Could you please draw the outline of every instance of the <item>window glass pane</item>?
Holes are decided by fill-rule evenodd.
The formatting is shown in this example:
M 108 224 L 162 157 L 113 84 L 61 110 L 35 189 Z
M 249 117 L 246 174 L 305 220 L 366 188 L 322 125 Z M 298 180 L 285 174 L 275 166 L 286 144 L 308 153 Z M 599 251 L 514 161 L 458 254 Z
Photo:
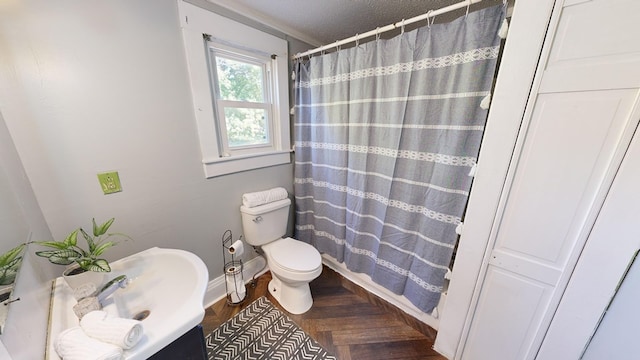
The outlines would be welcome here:
M 268 128 L 267 113 L 265 109 L 225 107 L 224 113 L 226 124 L 229 148 L 245 146 L 270 144 L 269 133 Z
M 218 85 L 221 99 L 228 100 L 241 101 L 264 102 L 263 85 L 263 68 L 258 65 L 243 62 L 222 57 L 216 55 L 216 64 L 218 79 Z

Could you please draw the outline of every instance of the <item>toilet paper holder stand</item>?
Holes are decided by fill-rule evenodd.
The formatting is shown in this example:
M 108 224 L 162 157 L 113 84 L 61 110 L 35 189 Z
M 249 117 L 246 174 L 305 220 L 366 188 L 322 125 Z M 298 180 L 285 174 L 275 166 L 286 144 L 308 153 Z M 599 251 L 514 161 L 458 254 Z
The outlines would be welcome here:
M 240 258 L 242 250 L 238 251 L 233 247 L 237 242 L 233 242 L 233 236 L 231 230 L 226 230 L 223 234 L 222 239 L 223 251 L 224 273 L 225 279 L 226 299 L 228 305 L 236 306 L 242 304 L 246 298 L 246 288 L 243 276 L 243 264 Z

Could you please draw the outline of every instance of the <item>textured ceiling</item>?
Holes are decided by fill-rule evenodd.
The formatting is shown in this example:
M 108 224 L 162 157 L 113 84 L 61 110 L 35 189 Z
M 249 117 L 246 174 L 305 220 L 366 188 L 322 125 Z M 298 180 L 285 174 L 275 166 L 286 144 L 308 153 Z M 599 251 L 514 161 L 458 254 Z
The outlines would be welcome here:
M 460 1 L 461 0 L 208 0 L 277 28 L 284 32 L 316 46 L 331 43 L 354 35 L 363 33 L 383 26 L 426 13 L 430 10 L 438 9 Z M 500 4 L 500 0 L 486 0 L 472 6 L 470 10 Z M 465 13 L 464 9 L 446 15 L 442 15 L 436 18 L 437 22 L 452 19 Z

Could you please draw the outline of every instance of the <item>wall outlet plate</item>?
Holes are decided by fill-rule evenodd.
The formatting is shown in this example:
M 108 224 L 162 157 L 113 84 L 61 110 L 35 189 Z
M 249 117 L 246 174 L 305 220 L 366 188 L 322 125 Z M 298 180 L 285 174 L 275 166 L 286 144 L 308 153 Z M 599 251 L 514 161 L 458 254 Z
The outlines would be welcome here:
M 97 174 L 97 176 L 104 194 L 109 194 L 123 191 L 122 189 L 119 177 L 118 172 L 107 172 L 105 173 L 101 173 Z

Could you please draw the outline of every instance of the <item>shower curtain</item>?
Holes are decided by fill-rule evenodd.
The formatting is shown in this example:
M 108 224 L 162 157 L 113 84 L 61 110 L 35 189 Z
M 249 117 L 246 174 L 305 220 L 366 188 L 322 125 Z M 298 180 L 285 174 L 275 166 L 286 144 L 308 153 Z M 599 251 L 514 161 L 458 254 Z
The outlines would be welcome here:
M 387 40 L 380 39 L 297 63 L 295 89 L 295 165 L 296 237 L 345 264 L 351 271 L 368 274 L 372 280 L 399 295 L 403 295 L 424 312 L 431 312 L 438 303 L 457 236 L 455 230 L 463 215 L 472 181 L 468 173 L 476 162 L 487 114 L 479 104 L 490 93 L 500 44 L 497 33 L 504 16 L 503 5 L 470 13 L 450 23 L 425 26 Z

